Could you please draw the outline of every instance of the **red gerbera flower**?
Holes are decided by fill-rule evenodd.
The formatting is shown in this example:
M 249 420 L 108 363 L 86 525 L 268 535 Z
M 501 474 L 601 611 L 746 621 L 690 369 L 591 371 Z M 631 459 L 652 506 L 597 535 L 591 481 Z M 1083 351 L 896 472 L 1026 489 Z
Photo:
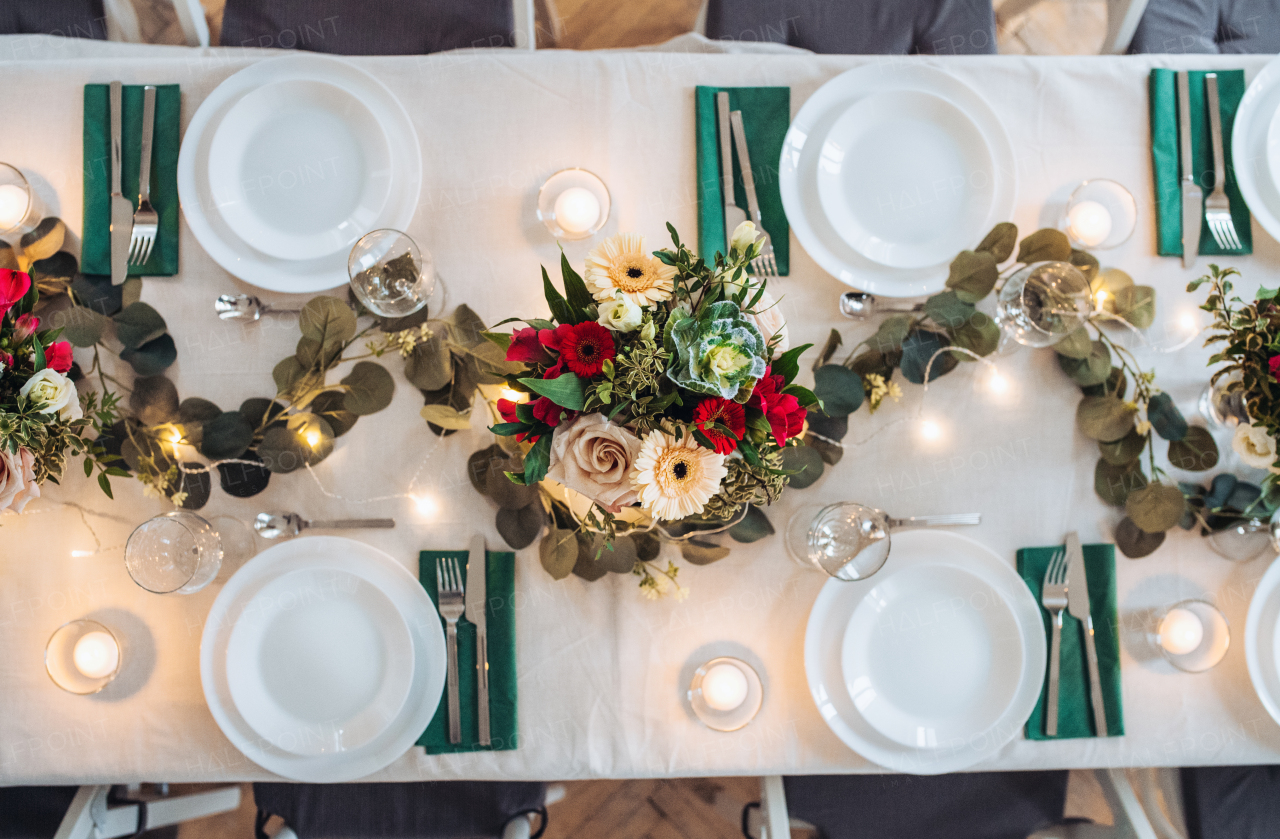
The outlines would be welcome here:
M 718 397 L 703 399 L 695 408 L 693 418 L 694 425 L 711 440 L 715 451 L 722 455 L 728 455 L 735 450 L 746 429 L 745 420 L 745 409 L 741 404 Z M 726 435 L 720 430 L 711 426 L 714 422 L 726 427 L 732 432 L 733 436 Z
M 792 395 L 778 392 L 780 388 L 785 387 L 785 378 L 781 375 L 772 375 L 771 366 L 766 369 L 765 375 L 756 384 L 748 404 L 762 411 L 765 415 L 778 446 L 784 446 L 787 440 L 798 435 L 801 431 L 808 411 L 800 405 L 798 399 Z
M 1275 355 L 1270 358 L 1268 362 L 1269 368 L 1272 375 L 1277 381 L 1280 381 L 1280 355 Z
M 604 361 L 615 358 L 616 350 L 611 332 L 597 322 L 584 322 L 573 326 L 563 325 L 557 327 L 552 338 L 555 343 L 554 347 L 560 354 L 560 362 L 557 366 L 566 366 L 574 373 L 583 378 L 590 378 L 598 375 L 602 372 Z

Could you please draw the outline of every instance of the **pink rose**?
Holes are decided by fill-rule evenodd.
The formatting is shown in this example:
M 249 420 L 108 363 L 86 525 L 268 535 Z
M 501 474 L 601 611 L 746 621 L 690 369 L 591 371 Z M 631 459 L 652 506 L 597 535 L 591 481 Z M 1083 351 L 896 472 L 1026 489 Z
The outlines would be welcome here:
M 16 454 L 12 454 L 6 449 L 0 449 L 0 510 L 12 509 L 20 514 L 31 499 L 40 496 L 40 490 L 35 481 L 34 465 L 35 461 L 34 453 L 22 446 Z
M 561 424 L 554 433 L 547 477 L 585 496 L 615 514 L 624 506 L 634 503 L 640 498 L 629 479 L 633 464 L 640 451 L 642 441 L 630 431 L 609 421 L 603 414 L 592 413 Z

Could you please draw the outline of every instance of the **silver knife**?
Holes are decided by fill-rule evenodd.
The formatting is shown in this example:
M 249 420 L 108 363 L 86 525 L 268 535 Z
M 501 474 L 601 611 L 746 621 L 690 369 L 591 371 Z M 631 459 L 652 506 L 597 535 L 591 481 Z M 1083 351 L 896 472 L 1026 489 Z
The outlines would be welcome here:
M 131 241 L 134 209 L 131 201 L 122 194 L 122 82 L 112 81 L 109 87 L 109 100 L 112 166 L 111 173 L 111 197 L 110 256 L 111 280 L 113 285 L 121 285 L 127 278 L 129 249 Z
M 480 745 L 491 746 L 488 679 L 486 601 L 486 577 L 487 561 L 485 541 L 482 535 L 477 534 L 473 538 L 469 552 L 465 596 L 465 618 L 474 625 L 476 636 L 476 662 L 477 670 L 478 732 Z
M 736 204 L 733 170 L 733 159 L 732 154 L 729 93 L 722 91 L 717 93 L 718 134 L 722 174 L 723 206 L 725 237 L 725 256 L 729 254 L 731 237 L 738 225 L 747 220 L 746 212 Z
M 1194 266 L 1198 252 L 1203 216 L 1203 192 L 1195 177 L 1190 123 L 1191 115 L 1189 92 L 1189 76 L 1187 71 L 1179 71 L 1176 75 L 1176 86 L 1178 109 L 1179 152 L 1181 167 L 1181 187 L 1183 267 L 1188 269 Z
M 1082 547 L 1077 533 L 1073 531 L 1067 534 L 1065 541 L 1068 563 L 1067 577 L 1068 589 L 1068 612 L 1081 622 L 1085 645 L 1090 685 L 1090 696 L 1097 736 L 1108 737 L 1108 728 L 1102 694 L 1093 620 L 1091 615 L 1086 571 Z

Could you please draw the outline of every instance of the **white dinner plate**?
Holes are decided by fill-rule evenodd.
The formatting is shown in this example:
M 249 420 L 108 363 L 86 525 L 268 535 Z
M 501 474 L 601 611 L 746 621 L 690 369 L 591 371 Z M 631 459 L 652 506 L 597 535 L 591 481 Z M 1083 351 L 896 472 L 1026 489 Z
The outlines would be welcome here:
M 357 97 L 340 86 L 312 80 L 292 79 L 265 85 L 241 97 L 221 119 L 210 143 L 208 175 L 215 203 L 224 220 L 242 240 L 263 253 L 283 259 L 310 260 L 350 248 L 375 223 L 391 192 L 391 160 L 389 142 L 375 114 Z
M 388 555 L 363 543 L 341 537 L 315 536 L 292 539 L 267 549 L 239 569 L 217 595 L 206 622 L 201 639 L 200 669 L 203 692 L 212 715 L 227 738 L 251 760 L 271 772 L 300 782 L 337 783 L 361 779 L 389 765 L 411 748 L 429 724 L 440 701 L 445 681 L 446 659 L 444 632 L 431 599 L 412 574 Z M 406 621 L 413 639 L 414 668 L 408 698 L 390 726 L 364 745 L 348 751 L 303 756 L 289 751 L 256 732 L 237 709 L 229 687 L 227 651 L 230 636 L 246 608 L 266 585 L 285 574 L 302 569 L 336 569 L 358 577 L 379 589 Z
M 1280 562 L 1273 562 L 1260 580 L 1251 600 L 1246 621 L 1244 641 L 1246 661 L 1251 681 L 1260 700 L 1273 719 L 1280 724 Z
M 209 159 L 213 136 L 225 115 L 246 95 L 266 85 L 296 79 L 326 83 L 343 89 L 360 100 L 376 117 L 389 142 L 392 177 L 390 196 L 370 228 L 406 229 L 412 219 L 420 197 L 423 164 L 417 135 L 406 109 L 380 81 L 350 63 L 330 57 L 311 54 L 296 54 L 261 60 L 227 78 L 200 104 L 185 132 L 179 155 L 177 171 L 178 190 L 183 214 L 198 242 L 218 264 L 235 276 L 260 288 L 289 293 L 308 293 L 335 288 L 348 282 L 347 253 L 340 251 L 310 260 L 282 259 L 256 250 L 238 236 L 215 207 L 209 176 Z
M 1267 133 L 1266 145 L 1267 153 L 1267 169 L 1273 186 L 1280 190 L 1280 108 L 1277 108 L 1270 121 Z
M 285 574 L 264 585 L 245 607 L 229 636 L 226 658 L 228 684 L 237 710 L 255 731 L 285 751 L 305 756 L 348 751 L 364 746 L 392 724 L 407 700 L 414 670 L 414 649 L 409 627 L 391 600 L 378 588 L 357 575 L 337 569 L 310 567 Z
M 938 264 L 975 245 L 990 228 L 995 184 L 992 152 L 978 127 L 964 112 L 945 99 L 929 93 L 909 90 L 878 93 L 856 101 L 833 123 L 824 140 L 817 172 L 819 197 L 828 220 L 844 241 L 875 262 L 895 268 L 919 268 Z
M 842 665 L 845 683 L 858 711 L 876 730 L 904 746 L 924 748 L 980 735 L 996 724 L 1015 698 L 1024 664 L 1022 642 L 1016 615 L 993 586 L 961 566 L 923 562 L 876 575 L 876 581 L 855 609 L 844 636 Z
M 948 532 L 920 530 L 895 533 L 891 555 L 882 573 L 896 573 L 917 564 L 948 564 L 971 572 L 996 591 L 1015 616 L 1024 654 L 1014 697 L 994 725 L 978 735 L 936 742 L 933 748 L 908 747 L 882 734 L 864 718 L 850 695 L 844 681 L 842 639 L 854 611 L 877 582 L 876 576 L 852 583 L 832 579 L 824 585 L 812 609 L 806 629 L 804 652 L 806 678 L 818 711 L 835 734 L 854 751 L 880 766 L 899 772 L 929 775 L 965 770 L 992 757 L 1019 734 L 1040 696 L 1047 656 L 1044 629 L 1039 606 L 1010 563 L 976 541 Z
M 916 90 L 942 97 L 961 110 L 978 126 L 995 160 L 993 220 L 1010 220 L 1016 199 L 1015 155 L 1007 133 L 991 107 L 974 90 L 947 73 L 925 64 L 873 62 L 838 75 L 818 89 L 801 107 L 786 134 L 780 159 L 779 189 L 788 221 L 800 244 L 823 269 L 841 281 L 860 290 L 887 297 L 912 297 L 936 293 L 944 288 L 952 254 L 938 264 L 916 268 L 896 268 L 877 263 L 860 253 L 839 235 L 822 208 L 817 175 L 822 145 L 831 127 L 851 105 L 868 96 L 882 92 Z M 978 240 L 964 246 L 977 246 Z
M 1236 113 L 1232 133 L 1232 162 L 1241 194 L 1255 219 L 1272 237 L 1280 241 L 1280 186 L 1268 162 L 1268 137 L 1273 118 L 1280 107 L 1280 59 L 1276 59 L 1266 65 L 1248 86 Z

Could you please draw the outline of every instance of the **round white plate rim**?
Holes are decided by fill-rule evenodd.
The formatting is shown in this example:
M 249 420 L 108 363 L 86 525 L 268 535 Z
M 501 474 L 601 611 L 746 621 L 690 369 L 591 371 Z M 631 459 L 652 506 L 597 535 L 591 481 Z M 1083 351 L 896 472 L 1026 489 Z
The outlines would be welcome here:
M 878 237 L 862 227 L 855 214 L 841 207 L 847 196 L 837 185 L 838 175 L 824 176 L 825 167 L 820 164 L 817 169 L 819 199 L 828 218 L 835 218 L 839 212 L 846 216 L 837 232 L 843 240 L 868 259 L 886 267 L 907 269 L 928 267 L 938 264 L 939 259 L 949 260 L 984 233 L 991 222 L 991 215 L 995 202 L 995 183 L 992 177 L 984 187 L 973 190 L 985 202 L 984 215 L 975 230 L 950 233 L 955 242 L 949 242 L 938 236 L 939 243 L 918 248 L 926 255 L 923 259 L 888 258 L 874 251 L 907 251 L 907 246 L 880 243 Z M 951 111 L 976 136 L 981 147 L 965 150 L 973 157 L 981 158 L 983 171 L 994 172 L 995 166 L 990 147 L 981 129 L 967 113 L 945 97 L 923 90 L 899 90 L 874 93 L 856 100 L 834 121 L 823 139 L 822 148 L 824 158 L 826 146 L 833 141 L 832 135 L 850 120 L 861 127 L 870 126 L 879 115 L 863 113 L 895 106 L 909 110 L 927 101 L 929 106 Z M 844 231 L 854 228 L 858 234 L 853 238 Z
M 302 84 L 326 87 L 338 92 L 364 111 L 369 118 L 360 122 L 361 128 L 377 138 L 380 143 L 377 156 L 386 162 L 381 168 L 375 167 L 364 187 L 365 194 L 376 185 L 380 193 L 371 203 L 365 204 L 374 219 L 380 216 L 390 197 L 393 180 L 390 167 L 391 143 L 384 126 L 366 103 L 342 86 L 318 79 L 279 79 L 246 92 L 227 108 L 211 132 L 208 159 L 208 179 L 214 208 L 237 236 L 245 243 L 266 255 L 281 259 L 294 259 L 287 254 L 274 253 L 262 245 L 254 222 L 256 214 L 247 209 L 243 210 L 244 218 L 238 219 L 236 212 L 227 212 L 228 207 L 244 203 L 242 184 L 237 176 L 221 182 L 216 175 L 221 171 L 230 172 L 227 159 L 233 147 L 245 152 L 240 146 L 247 141 L 248 133 L 244 126 L 233 127 L 227 120 L 251 98 L 279 92 L 280 86 Z M 325 257 L 351 246 L 359 237 L 334 245 L 335 238 L 331 231 L 309 234 L 289 234 L 274 230 L 263 238 L 277 237 L 288 242 L 291 248 L 313 250 L 316 259 Z
M 922 560 L 888 572 L 886 577 L 870 588 L 853 610 L 843 638 L 841 654 L 842 672 L 847 685 L 849 681 L 848 662 L 854 656 L 851 652 L 851 634 L 861 612 L 871 607 L 871 593 L 900 574 L 916 572 L 927 572 L 932 569 L 952 571 L 973 579 L 997 597 L 1005 615 L 1017 625 L 1017 616 L 1012 608 L 1000 595 L 1000 591 L 980 574 L 953 562 Z M 969 735 L 970 738 L 981 736 L 999 723 L 1001 717 L 1006 713 L 1016 697 L 1017 692 L 1016 685 L 991 721 Z M 871 717 L 864 713 L 863 718 L 883 735 L 900 744 L 910 747 L 915 746 L 906 740 L 882 729 Z M 1018 657 L 1016 670 L 1019 676 L 1025 663 L 1026 652 L 1020 633 L 1016 638 Z M 894 715 L 902 715 L 906 712 L 895 709 Z M 1009 660 L 1000 660 L 1007 665 Z
M 393 681 L 382 689 L 394 688 L 388 707 L 394 706 L 395 710 L 386 721 L 382 731 L 393 722 L 408 700 L 413 681 L 413 672 L 416 667 L 413 636 L 404 616 L 381 588 L 348 570 L 313 566 L 309 565 L 276 576 L 257 587 L 245 608 L 247 612 L 259 598 L 266 596 L 275 588 L 289 585 L 290 579 L 307 575 L 311 577 L 326 573 L 341 574 L 358 580 L 365 584 L 373 594 L 392 609 L 378 609 L 377 618 L 391 622 L 395 637 L 391 646 L 394 652 L 386 665 Z M 227 634 L 227 648 L 224 654 L 229 660 L 238 644 L 260 645 L 270 622 L 256 617 L 251 621 L 237 621 Z M 258 715 L 248 713 L 240 699 L 246 697 L 243 689 L 237 691 L 236 685 L 244 682 L 228 674 L 227 680 L 232 699 L 238 713 L 260 736 L 271 739 L 267 731 L 255 725 L 253 717 Z M 277 743 L 277 747 L 294 754 L 317 756 L 331 752 L 303 751 L 285 748 Z M 306 722 L 296 721 L 294 727 L 305 727 Z M 288 716 L 288 712 L 280 710 L 278 716 Z M 364 742 L 371 742 L 381 730 Z M 367 707 L 362 713 L 370 713 L 371 709 Z M 260 692 L 269 693 L 263 686 Z M 257 636 L 245 634 L 255 632 Z M 351 751 L 355 746 L 343 750 Z
M 413 575 L 386 553 L 358 541 L 334 536 L 301 537 L 270 547 L 248 562 L 232 576 L 214 601 L 202 633 L 200 653 L 201 683 L 208 707 L 224 735 L 251 760 L 275 774 L 303 782 L 336 783 L 360 779 L 387 766 L 409 750 L 425 730 L 440 703 L 446 676 L 446 655 L 444 633 L 433 604 L 425 590 Z M 401 713 L 401 720 L 369 744 L 349 752 L 309 757 L 284 752 L 256 735 L 234 708 L 225 680 L 225 639 L 233 625 L 223 620 L 234 605 L 250 597 L 278 571 L 318 564 L 315 558 L 327 551 L 332 554 L 324 560 L 380 586 L 400 609 L 414 634 L 416 663 L 411 698 L 417 697 L 417 704 Z M 425 619 L 413 620 L 410 611 Z
M 801 194 L 816 163 L 827 127 L 835 120 L 830 114 L 842 105 L 869 94 L 894 89 L 911 89 L 934 93 L 956 105 L 978 124 L 997 162 L 995 173 L 999 180 L 993 215 L 1000 218 L 1011 218 L 1017 195 L 1017 175 L 1013 148 L 1008 133 L 989 103 L 975 90 L 947 72 L 928 64 L 899 65 L 888 68 L 881 64 L 865 64 L 834 77 L 817 89 L 799 110 L 785 136 L 779 164 L 779 186 L 785 212 L 798 241 L 819 266 L 840 281 L 857 289 L 887 297 L 913 297 L 939 292 L 945 287 L 947 263 L 920 269 L 893 269 L 873 263 L 850 248 L 843 259 L 826 242 L 826 232 L 820 236 L 811 223 Z
M 1280 57 L 1267 63 L 1248 86 L 1237 110 L 1232 129 L 1232 154 L 1238 188 L 1249 209 L 1262 227 L 1276 240 L 1280 242 L 1280 185 L 1258 168 L 1257 159 L 1266 162 L 1266 129 L 1271 122 L 1266 114 L 1258 115 L 1258 109 L 1269 101 L 1273 110 L 1280 106 L 1278 77 L 1280 77 Z M 1262 130 L 1257 130 L 1254 124 L 1261 124 Z M 1264 145 L 1260 153 L 1257 148 L 1260 143 Z
M 1280 191 L 1280 106 L 1273 114 L 1268 126 L 1264 142 L 1264 146 L 1266 150 L 1266 168 L 1272 184 Z
M 422 160 L 416 129 L 402 102 L 377 78 L 348 62 L 328 56 L 295 54 L 260 60 L 228 77 L 199 105 L 182 139 L 177 168 L 178 191 L 184 218 L 201 246 L 220 266 L 238 278 L 263 289 L 290 293 L 324 291 L 347 283 L 346 254 L 336 253 L 316 260 L 294 261 L 271 258 L 219 230 L 202 205 L 199 179 L 203 177 L 211 132 L 207 130 L 241 95 L 266 82 L 292 78 L 322 80 L 347 89 L 350 93 L 370 95 L 366 105 L 379 100 L 387 115 L 383 125 L 391 141 L 393 167 L 400 176 L 392 180 L 398 190 L 379 219 L 379 226 L 405 229 L 414 216 L 421 188 Z M 226 225 L 218 217 L 216 224 Z
M 1047 658 L 1047 644 L 1039 605 L 1017 572 L 990 548 L 968 537 L 944 531 L 907 531 L 895 536 L 895 548 L 900 558 L 904 547 L 924 552 L 931 541 L 943 542 L 942 549 L 935 549 L 930 557 L 962 555 L 974 564 L 959 565 L 981 576 L 1004 595 L 1019 616 L 1023 634 L 1023 676 L 1018 695 L 1008 712 L 992 730 L 999 736 L 983 735 L 980 746 L 934 750 L 906 748 L 882 736 L 862 720 L 853 709 L 853 725 L 843 719 L 835 702 L 853 707 L 843 683 L 837 645 L 822 646 L 823 641 L 843 632 L 843 623 L 834 634 L 824 624 L 841 618 L 831 613 L 855 599 L 874 584 L 875 576 L 858 582 L 826 581 L 816 600 L 807 623 L 804 644 L 804 666 L 810 692 L 821 716 L 837 737 L 856 753 L 875 764 L 904 773 L 930 775 L 964 770 L 995 755 L 1020 733 L 1040 696 Z
M 1260 701 L 1273 719 L 1280 724 L 1280 662 L 1276 661 L 1276 633 L 1280 631 L 1280 573 L 1280 560 L 1272 563 L 1260 579 L 1251 599 L 1247 614 L 1244 637 L 1246 663 L 1251 682 Z M 1269 649 L 1270 655 L 1263 655 Z

